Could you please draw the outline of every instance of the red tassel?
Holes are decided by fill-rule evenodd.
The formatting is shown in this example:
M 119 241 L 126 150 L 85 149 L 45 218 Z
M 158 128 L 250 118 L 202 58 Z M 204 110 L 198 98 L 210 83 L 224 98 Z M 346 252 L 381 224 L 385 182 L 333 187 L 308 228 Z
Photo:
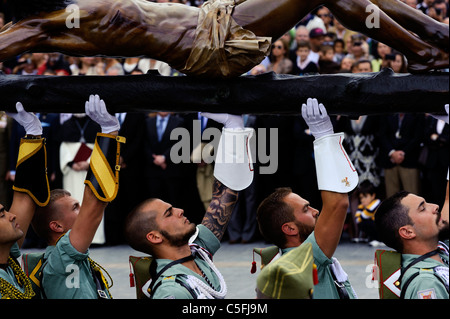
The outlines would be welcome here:
M 129 262 L 130 272 L 129 276 L 130 282 L 130 287 L 135 287 L 135 285 L 134 274 L 133 274 L 131 261 Z
M 254 250 L 253 253 L 253 260 L 251 270 L 251 274 L 257 273 L 255 272 L 257 271 L 256 264 L 254 256 Z
M 313 284 L 316 285 L 317 285 L 319 281 L 318 278 L 318 274 L 317 267 L 314 263 L 313 266 Z
M 256 273 L 257 267 L 256 266 L 256 262 L 254 261 L 253 260 L 251 270 L 251 274 L 252 274 Z

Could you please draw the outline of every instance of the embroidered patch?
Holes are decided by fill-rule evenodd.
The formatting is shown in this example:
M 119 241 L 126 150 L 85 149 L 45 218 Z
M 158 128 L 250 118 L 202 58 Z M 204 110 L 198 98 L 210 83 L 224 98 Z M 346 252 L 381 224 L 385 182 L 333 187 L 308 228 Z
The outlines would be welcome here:
M 346 177 L 340 181 L 343 183 L 344 183 L 346 187 L 349 187 L 350 186 L 350 182 L 348 181 L 348 177 Z
M 448 290 L 449 284 L 449 268 L 444 266 L 439 266 L 433 268 L 435 275 L 441 278 L 445 284 L 445 285 Z
M 437 299 L 436 294 L 434 288 L 430 288 L 432 289 L 423 290 L 418 292 L 418 299 Z

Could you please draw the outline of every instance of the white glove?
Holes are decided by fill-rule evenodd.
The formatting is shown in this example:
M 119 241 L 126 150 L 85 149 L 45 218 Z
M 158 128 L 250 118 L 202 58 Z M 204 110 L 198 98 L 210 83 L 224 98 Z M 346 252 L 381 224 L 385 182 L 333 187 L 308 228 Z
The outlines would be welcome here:
M 97 95 L 90 95 L 89 100 L 85 105 L 85 111 L 88 116 L 94 121 L 98 123 L 101 127 L 103 133 L 109 133 L 120 130 L 120 125 L 118 119 L 113 115 L 109 114 L 106 108 L 105 102 Z
M 23 106 L 20 102 L 16 102 L 16 107 L 17 113 L 7 113 L 7 115 L 15 119 L 25 130 L 27 135 L 42 135 L 42 131 L 43 133 L 41 122 L 35 114 L 25 111 Z
M 201 115 L 224 125 L 224 128 L 231 129 L 242 129 L 244 128 L 244 124 L 243 120 L 242 115 L 234 115 L 223 113 L 212 113 L 202 112 Z
M 333 128 L 331 121 L 323 104 L 318 103 L 317 99 L 313 98 L 308 98 L 307 103 L 302 105 L 302 115 L 305 121 L 309 127 L 311 134 L 317 139 L 323 136 L 329 135 L 334 133 Z
M 433 117 L 439 120 L 441 120 L 448 124 L 449 124 L 449 104 L 446 104 L 445 107 L 446 113 L 447 111 L 447 116 L 443 115 L 435 115 L 431 114 Z

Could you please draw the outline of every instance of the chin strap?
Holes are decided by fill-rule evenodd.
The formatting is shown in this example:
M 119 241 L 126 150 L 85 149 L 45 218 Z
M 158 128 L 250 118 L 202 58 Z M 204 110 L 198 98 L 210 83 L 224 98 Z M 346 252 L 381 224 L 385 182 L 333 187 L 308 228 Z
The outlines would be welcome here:
M 98 199 L 104 202 L 110 202 L 115 199 L 118 191 L 119 183 L 119 175 L 120 167 L 119 163 L 120 159 L 120 143 L 126 143 L 126 139 L 124 137 L 101 133 L 98 133 L 92 153 L 90 161 L 90 167 L 84 183 L 89 186 L 89 187 Z
M 32 139 L 22 138 L 20 144 L 18 158 L 16 166 L 16 173 L 13 190 L 18 192 L 27 193 L 38 206 L 46 206 L 50 199 L 50 189 L 47 174 L 47 155 L 45 143 L 45 138 Z

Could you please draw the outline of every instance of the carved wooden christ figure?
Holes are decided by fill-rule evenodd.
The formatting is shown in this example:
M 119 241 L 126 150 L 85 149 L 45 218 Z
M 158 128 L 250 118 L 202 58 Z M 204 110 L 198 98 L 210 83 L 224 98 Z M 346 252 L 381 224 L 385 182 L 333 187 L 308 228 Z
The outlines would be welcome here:
M 306 15 L 320 4 L 328 7 L 341 23 L 348 28 L 365 34 L 400 51 L 408 58 L 409 72 L 416 73 L 448 67 L 449 25 L 442 24 L 397 0 L 210 0 L 200 8 L 170 3 L 156 3 L 144 0 L 14 0 L 9 2 L 15 13 L 15 21 L 0 30 L 0 61 L 28 52 L 62 52 L 70 55 L 122 57 L 145 56 L 166 62 L 176 69 L 189 75 L 224 78 L 238 76 L 247 71 L 260 62 L 269 51 L 271 41 L 277 39 L 294 26 Z M 380 7 L 379 28 L 366 26 L 366 7 L 372 3 Z M 71 11 L 65 8 L 71 4 L 76 4 L 80 14 L 79 28 L 68 28 L 67 23 L 70 18 Z

